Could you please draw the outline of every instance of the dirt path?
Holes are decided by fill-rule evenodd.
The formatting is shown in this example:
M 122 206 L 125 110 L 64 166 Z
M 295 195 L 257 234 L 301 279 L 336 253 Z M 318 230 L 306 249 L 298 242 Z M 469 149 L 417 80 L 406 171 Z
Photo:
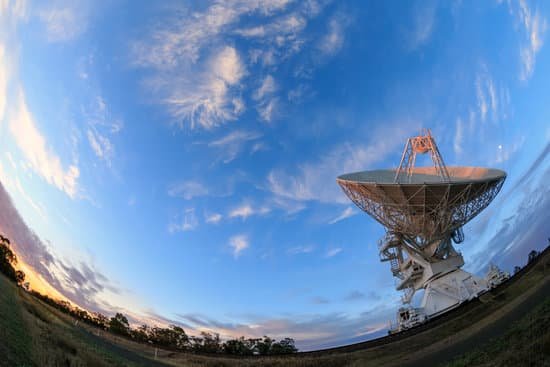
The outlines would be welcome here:
M 89 343 L 96 345 L 102 349 L 106 350 L 111 353 L 123 358 L 137 365 L 145 366 L 160 367 L 167 367 L 168 365 L 148 358 L 140 355 L 132 351 L 126 349 L 110 342 L 103 338 L 94 334 L 83 328 L 77 328 L 79 335 Z

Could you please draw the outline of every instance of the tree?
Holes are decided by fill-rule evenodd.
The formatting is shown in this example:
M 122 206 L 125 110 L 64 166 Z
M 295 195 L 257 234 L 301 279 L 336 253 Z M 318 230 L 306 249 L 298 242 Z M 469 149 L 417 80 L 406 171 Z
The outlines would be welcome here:
M 112 332 L 120 335 L 129 336 L 129 331 L 130 329 L 128 320 L 124 315 L 120 313 L 116 313 L 116 315 L 110 319 L 109 324 L 109 330 Z
M 262 355 L 266 355 L 271 354 L 271 351 L 272 345 L 276 341 L 264 335 L 263 339 L 257 339 L 256 345 L 255 346 L 258 353 L 258 354 Z
M 147 325 L 143 324 L 137 328 L 130 331 L 130 334 L 133 339 L 139 342 L 140 342 L 144 343 L 149 341 L 150 340 L 151 330 Z
M 273 343 L 270 354 L 288 354 L 295 353 L 299 350 L 295 347 L 294 342 L 295 341 L 291 338 L 285 338 L 279 342 Z
M 10 245 L 10 240 L 0 234 L 0 271 L 13 281 L 17 282 L 19 285 L 24 280 L 25 274 L 21 271 L 16 270 L 14 266 L 15 266 L 17 262 L 17 258 L 13 251 L 11 250 Z
M 18 269 L 15 273 L 15 276 L 17 284 L 19 284 L 19 285 L 23 283 L 25 279 L 25 273 L 23 271 L 19 270 Z
M 97 326 L 103 329 L 107 329 L 109 326 L 109 319 L 104 315 L 100 313 L 94 313 L 92 317 L 92 322 Z

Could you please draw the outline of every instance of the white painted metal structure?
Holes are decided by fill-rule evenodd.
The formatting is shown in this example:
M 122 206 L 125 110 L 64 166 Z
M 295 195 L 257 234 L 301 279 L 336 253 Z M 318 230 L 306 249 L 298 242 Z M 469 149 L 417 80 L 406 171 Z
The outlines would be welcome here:
M 399 168 L 394 170 L 372 170 L 342 175 L 337 178 L 338 183 L 349 198 L 359 207 L 386 227 L 387 233 L 379 242 L 380 259 L 390 263 L 392 273 L 398 279 L 397 290 L 405 291 L 401 301 L 407 306 L 398 312 L 399 330 L 410 327 L 417 321 L 402 318 L 408 315 L 416 315 L 414 320 L 422 320 L 421 315 L 433 317 L 477 296 L 488 288 L 487 280 L 476 276 L 461 269 L 464 264 L 463 256 L 453 247 L 453 242 L 460 243 L 464 238 L 462 226 L 482 211 L 498 193 L 506 177 L 505 172 L 495 169 L 476 167 L 446 167 L 434 140 L 429 131 L 425 131 L 424 135 L 408 139 Z M 429 153 L 434 164 L 430 167 L 414 167 L 416 155 Z M 420 289 L 425 290 L 420 308 L 412 308 L 410 304 L 413 296 Z

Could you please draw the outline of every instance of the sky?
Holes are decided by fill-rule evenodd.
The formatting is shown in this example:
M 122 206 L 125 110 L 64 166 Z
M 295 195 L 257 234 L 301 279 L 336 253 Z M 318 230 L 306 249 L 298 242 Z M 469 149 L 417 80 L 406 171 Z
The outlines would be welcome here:
M 121 310 L 135 322 L 178 323 L 191 334 L 203 331 L 219 332 L 222 337 L 251 336 L 293 337 L 304 350 L 363 340 L 383 334 L 401 302 L 387 263 L 380 263 L 376 242 L 385 233 L 382 226 L 355 207 L 334 182 L 339 174 L 361 170 L 397 167 L 406 139 L 430 127 L 447 165 L 473 165 L 503 169 L 509 175 L 500 194 L 484 212 L 464 227 L 466 241 L 457 248 L 465 255 L 465 270 L 484 275 L 491 260 L 507 270 L 525 263 L 529 250 L 545 248 L 550 205 L 550 104 L 550 53 L 546 44 L 550 6 L 547 2 L 510 1 L 417 1 L 402 2 L 306 0 L 164 1 L 59 1 L 43 2 L 0 0 L 0 172 L 2 212 L 0 228 L 14 240 L 14 249 L 33 276 L 84 308 L 109 314 Z

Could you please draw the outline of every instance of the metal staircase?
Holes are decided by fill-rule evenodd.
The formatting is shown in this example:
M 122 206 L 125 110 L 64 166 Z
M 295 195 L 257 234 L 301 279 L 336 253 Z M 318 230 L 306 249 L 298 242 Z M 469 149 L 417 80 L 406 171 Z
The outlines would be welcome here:
M 396 278 L 403 279 L 403 275 L 400 266 L 402 262 L 402 255 L 400 251 L 400 242 L 394 235 L 390 233 L 386 233 L 386 235 L 380 239 L 378 244 L 380 257 L 380 260 L 384 262 L 389 260 L 392 273 Z

